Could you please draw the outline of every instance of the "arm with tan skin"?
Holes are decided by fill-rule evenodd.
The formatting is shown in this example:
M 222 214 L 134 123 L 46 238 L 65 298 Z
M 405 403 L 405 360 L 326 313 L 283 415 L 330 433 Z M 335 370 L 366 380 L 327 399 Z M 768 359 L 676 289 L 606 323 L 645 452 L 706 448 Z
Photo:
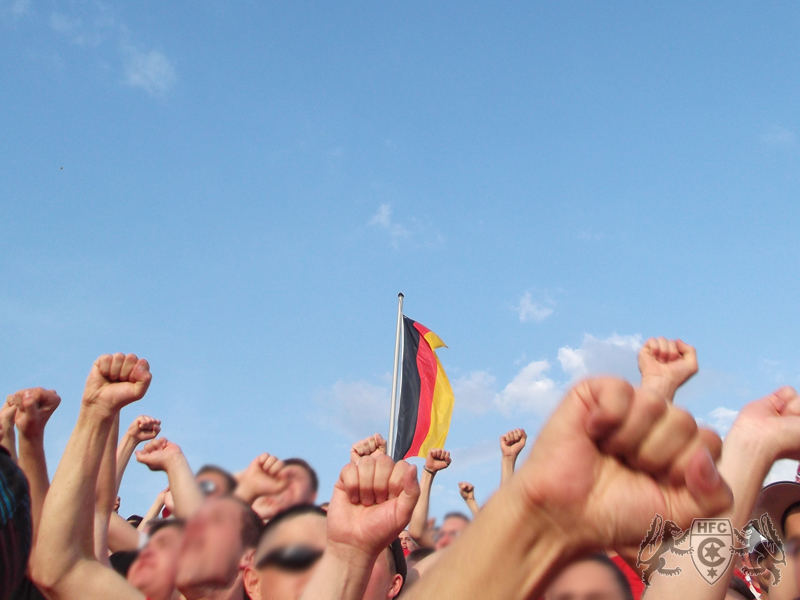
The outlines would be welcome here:
M 116 480 L 116 460 L 115 453 L 119 430 L 119 413 L 117 413 L 108 436 L 105 446 L 98 475 L 96 490 L 94 527 L 95 549 L 95 555 L 98 561 L 105 565 L 110 567 L 109 554 L 109 521 L 112 515 L 117 495 Z
M 287 482 L 285 475 L 285 464 L 276 457 L 264 452 L 254 459 L 240 477 L 234 496 L 249 505 L 253 504 L 257 498 L 278 494 L 286 488 Z
M 428 453 L 423 471 L 420 478 L 420 494 L 419 499 L 413 513 L 408 529 L 410 535 L 419 542 L 422 538 L 426 528 L 426 524 L 428 516 L 430 495 L 433 479 L 438 472 L 447 468 L 452 463 L 450 453 L 442 449 L 431 449 Z
M 459 485 L 459 491 L 462 498 L 465 501 L 474 518 L 477 515 L 480 509 L 475 499 L 474 490 L 474 485 L 467 482 L 461 482 Z
M 656 512 L 685 528 L 694 518 L 714 515 L 732 505 L 730 491 L 717 472 L 713 458 L 721 452 L 721 442 L 714 432 L 698 429 L 693 417 L 654 395 L 619 380 L 606 378 L 583 381 L 570 391 L 540 433 L 528 460 L 509 482 L 485 505 L 473 523 L 449 548 L 447 554 L 408 593 L 404 600 L 502 598 L 513 600 L 541 597 L 550 578 L 567 562 L 580 553 L 606 547 L 629 546 L 641 540 Z
M 148 442 L 141 451 L 136 452 L 136 460 L 145 465 L 152 471 L 164 471 L 167 475 L 173 497 L 176 517 L 183 519 L 190 519 L 204 503 L 204 497 L 195 479 L 187 460 L 179 446 L 163 437 Z
M 747 404 L 740 413 L 725 440 L 719 468 L 721 474 L 730 485 L 734 495 L 735 503 L 731 509 L 720 514 L 718 518 L 729 518 L 734 528 L 741 529 L 749 521 L 764 480 L 775 460 L 786 458 L 800 460 L 800 397 L 793 388 L 785 387 L 766 397 Z M 646 595 L 647 600 L 689 597 L 699 600 L 723 600 L 734 570 L 728 569 L 713 587 L 709 585 L 693 570 L 690 557 L 675 557 L 675 565 L 682 566 L 684 572 L 681 577 L 654 576 Z
M 501 467 L 501 486 L 509 481 L 514 473 L 517 458 L 525 446 L 527 439 L 527 435 L 524 429 L 517 428 L 501 436 L 500 443 L 502 456 Z
M 166 494 L 169 490 L 169 487 L 159 493 L 153 503 L 137 528 L 138 531 L 144 531 L 151 521 L 158 518 L 165 504 L 165 498 Z
M 134 420 L 122 436 L 116 451 L 116 489 L 118 493 L 124 472 L 129 462 L 131 457 L 139 444 L 149 441 L 157 437 L 161 430 L 161 421 L 152 417 L 141 415 Z
M 93 525 L 95 506 L 95 494 L 102 458 L 116 415 L 122 407 L 143 397 L 151 381 L 148 363 L 133 355 L 102 355 L 93 365 L 87 381 L 76 426 L 67 445 L 45 501 L 36 549 L 30 563 L 33 580 L 50 600 L 98 600 L 110 598 L 117 600 L 142 600 L 144 596 L 113 571 L 97 562 L 94 553 Z
M 43 507 L 50 485 L 43 440 L 45 427 L 50 417 L 60 404 L 61 399 L 55 391 L 41 388 L 32 388 L 16 392 L 10 397 L 16 407 L 15 422 L 19 435 L 19 465 L 28 480 L 30 488 L 34 547 L 36 542 Z
M 5 404 L 0 409 L 0 445 L 6 449 L 14 462 L 18 464 L 15 429 L 14 427 L 17 408 L 13 400 L 13 396 L 9 395 Z
M 395 463 L 383 452 L 361 457 L 357 465 L 352 463 L 345 466 L 336 484 L 328 510 L 327 523 L 328 539 L 323 557 L 303 593 L 301 600 L 362 600 L 375 563 L 379 556 L 397 537 L 409 521 L 420 492 L 416 476 L 416 468 L 403 461 Z

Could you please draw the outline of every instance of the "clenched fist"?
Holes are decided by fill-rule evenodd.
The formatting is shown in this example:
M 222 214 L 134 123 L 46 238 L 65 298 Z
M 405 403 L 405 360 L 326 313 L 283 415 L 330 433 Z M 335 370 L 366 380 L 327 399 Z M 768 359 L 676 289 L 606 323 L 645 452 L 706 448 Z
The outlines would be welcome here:
M 642 375 L 642 388 L 664 396 L 666 400 L 671 401 L 677 389 L 698 371 L 698 364 L 695 348 L 679 340 L 668 340 L 663 337 L 648 339 L 640 351 L 638 359 L 640 371 Z
M 466 482 L 459 482 L 459 489 L 461 497 L 466 501 L 475 499 L 474 492 L 475 489 L 473 484 Z
M 371 455 L 375 453 L 387 454 L 387 441 L 378 433 L 374 434 L 374 435 L 353 444 L 350 454 L 351 463 L 357 463 L 362 457 Z
M 285 464 L 276 457 L 264 452 L 253 460 L 241 476 L 236 491 L 236 496 L 251 505 L 258 498 L 264 496 L 273 496 L 280 493 L 287 487 L 288 481 L 286 477 Z
M 125 355 L 121 353 L 117 353 L 112 356 L 107 354 L 99 357 L 94 363 L 87 379 L 83 397 L 83 404 L 89 406 L 95 406 L 109 414 L 115 413 L 125 406 L 142 398 L 145 394 L 150 384 L 152 378 L 147 360 L 140 359 L 134 354 Z
M 161 421 L 152 417 L 143 415 L 136 418 L 127 430 L 126 435 L 137 443 L 140 443 L 151 440 L 157 437 L 161 430 Z
M 16 406 L 15 423 L 20 434 L 30 439 L 42 436 L 48 420 L 61 403 L 61 397 L 53 390 L 46 390 L 40 387 L 21 390 L 10 396 L 10 401 Z
M 163 437 L 154 440 L 146 444 L 141 451 L 136 451 L 136 457 L 137 461 L 145 465 L 152 471 L 167 471 L 173 461 L 181 460 L 183 457 L 182 449 L 176 444 Z
M 430 449 L 425 462 L 425 469 L 433 474 L 441 470 L 448 468 L 452 462 L 449 451 L 446 451 L 442 449 Z
M 518 428 L 510 431 L 502 436 L 501 435 L 500 441 L 502 456 L 516 459 L 516 458 L 525 447 L 527 439 L 527 435 L 524 429 Z

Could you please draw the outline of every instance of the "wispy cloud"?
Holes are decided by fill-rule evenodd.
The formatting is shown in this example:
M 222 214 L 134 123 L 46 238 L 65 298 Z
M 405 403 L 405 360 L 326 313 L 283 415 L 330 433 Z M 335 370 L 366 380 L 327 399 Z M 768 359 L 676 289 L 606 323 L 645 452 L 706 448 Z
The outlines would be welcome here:
M 760 137 L 762 143 L 768 146 L 777 147 L 790 147 L 795 145 L 797 140 L 795 133 L 790 130 L 780 126 L 773 125 L 763 134 Z
M 442 235 L 431 226 L 416 218 L 408 219 L 402 223 L 397 221 L 394 216 L 391 204 L 383 203 L 379 207 L 376 213 L 371 216 L 367 223 L 368 226 L 387 232 L 393 247 L 398 248 L 402 245 L 408 245 L 420 247 L 432 247 L 442 242 Z
M 124 83 L 132 88 L 140 88 L 152 95 L 162 95 L 170 89 L 176 80 L 176 74 L 174 65 L 162 52 L 155 50 L 146 52 L 136 48 L 130 47 L 126 49 L 125 72 Z
M 410 239 L 411 233 L 407 228 L 400 224 L 393 221 L 392 216 L 392 209 L 390 204 L 386 203 L 380 205 L 379 209 L 369 220 L 368 225 L 385 229 L 390 234 L 393 246 L 397 247 L 401 239 Z
M 319 426 L 325 429 L 332 430 L 350 440 L 355 441 L 377 432 L 386 435 L 385 427 L 388 422 L 390 410 L 390 391 L 388 387 L 373 384 L 362 380 L 357 381 L 337 381 L 330 389 L 320 393 L 317 398 L 317 403 L 326 409 L 320 413 L 325 415 L 324 418 L 315 417 Z
M 530 292 L 524 293 L 519 302 L 514 308 L 517 313 L 521 323 L 526 323 L 531 321 L 540 322 L 553 314 L 554 310 L 552 307 L 541 304 L 534 301 Z
M 50 26 L 52 30 L 66 37 L 70 42 L 79 46 L 90 47 L 97 47 L 107 38 L 115 24 L 113 17 L 105 13 L 93 15 L 86 22 L 83 17 L 69 15 L 58 12 L 52 12 L 50 16 Z
M 0 0 L 0 17 L 14 21 L 26 15 L 30 11 L 31 0 Z

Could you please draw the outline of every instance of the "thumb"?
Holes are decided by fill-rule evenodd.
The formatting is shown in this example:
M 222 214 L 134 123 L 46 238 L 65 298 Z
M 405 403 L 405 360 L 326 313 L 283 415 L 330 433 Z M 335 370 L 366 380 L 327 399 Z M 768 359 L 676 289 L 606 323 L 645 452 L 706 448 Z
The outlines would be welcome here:
M 397 508 L 399 517 L 404 521 L 403 526 L 407 525 L 410 520 L 420 495 L 420 489 L 417 477 L 417 467 L 401 461 L 396 465 L 390 481 L 390 492 L 397 492 Z
M 585 380 L 579 383 L 570 390 L 553 415 L 547 428 L 553 428 L 564 435 L 588 435 L 590 439 L 596 442 L 610 436 L 621 426 L 629 412 L 634 398 L 634 389 L 629 383 L 620 379 L 605 377 Z
M 687 526 L 692 519 L 698 517 L 709 517 L 718 514 L 732 506 L 733 502 L 733 495 L 727 484 L 722 478 L 707 448 L 703 446 L 696 451 L 687 464 L 685 478 L 686 486 L 680 490 L 676 498 L 676 516 L 682 516 L 683 523 L 677 523 L 682 527 Z

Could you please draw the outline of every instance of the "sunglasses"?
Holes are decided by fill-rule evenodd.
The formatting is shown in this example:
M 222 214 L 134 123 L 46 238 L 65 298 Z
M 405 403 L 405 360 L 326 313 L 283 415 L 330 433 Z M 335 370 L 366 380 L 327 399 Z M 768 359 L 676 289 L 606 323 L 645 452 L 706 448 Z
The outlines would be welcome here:
M 204 496 L 208 496 L 216 492 L 218 488 L 217 487 L 216 483 L 210 480 L 203 480 L 198 483 L 200 489 Z
M 304 546 L 288 546 L 271 551 L 256 562 L 256 568 L 261 569 L 269 567 L 274 567 L 283 571 L 296 572 L 302 572 L 307 570 L 315 564 L 323 554 L 322 550 L 318 550 Z

